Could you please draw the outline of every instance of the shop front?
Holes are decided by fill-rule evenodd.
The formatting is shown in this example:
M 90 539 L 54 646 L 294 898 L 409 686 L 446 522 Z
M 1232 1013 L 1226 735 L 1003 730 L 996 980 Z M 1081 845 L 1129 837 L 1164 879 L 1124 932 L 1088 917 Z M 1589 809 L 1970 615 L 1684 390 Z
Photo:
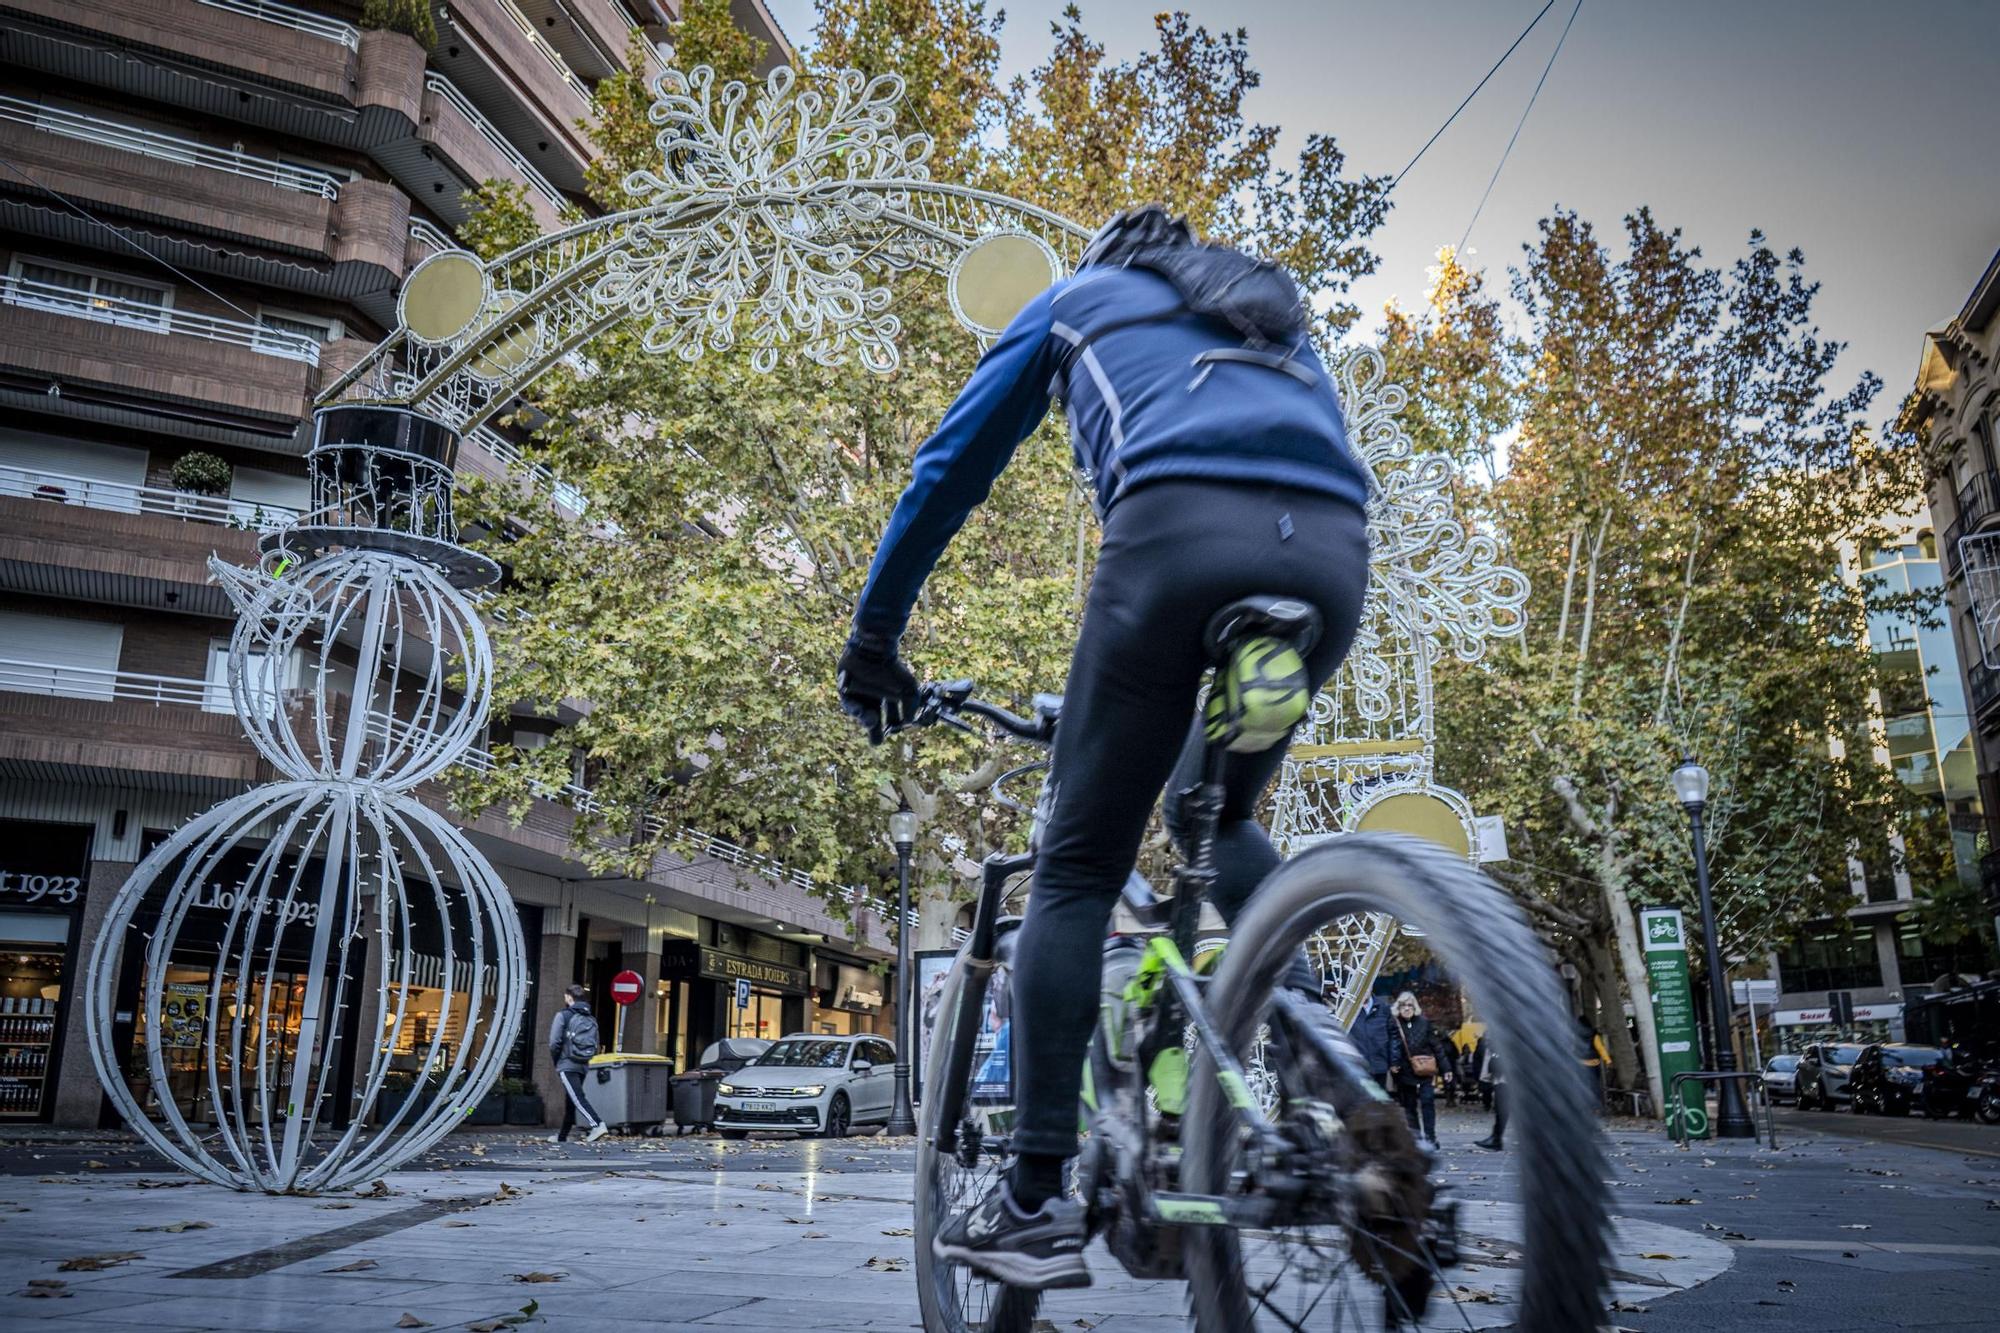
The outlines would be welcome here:
M 726 1036 L 771 1039 L 806 1030 L 809 971 L 802 963 L 750 956 L 696 941 L 670 940 L 663 942 L 660 963 L 662 982 L 666 990 L 668 1051 L 677 1069 L 684 1068 L 709 1044 Z M 803 947 L 772 939 L 771 945 L 784 945 L 802 958 Z M 736 931 L 737 938 L 756 947 L 752 932 Z
M 51 1116 L 74 995 L 79 993 L 82 909 L 88 882 L 92 826 L 0 819 L 0 1124 L 49 1120 Z
M 810 1027 L 815 1035 L 884 1034 L 886 979 L 857 960 L 830 956 L 822 952 L 815 957 L 812 964 L 814 1004 Z

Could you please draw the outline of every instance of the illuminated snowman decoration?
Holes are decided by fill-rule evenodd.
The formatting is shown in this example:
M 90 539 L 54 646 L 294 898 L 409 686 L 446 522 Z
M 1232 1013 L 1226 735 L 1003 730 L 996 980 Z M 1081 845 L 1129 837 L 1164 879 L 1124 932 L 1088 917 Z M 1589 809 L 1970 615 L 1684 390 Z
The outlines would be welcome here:
M 528 980 L 518 918 L 501 878 L 458 830 L 415 798 L 415 787 L 442 774 L 474 744 L 490 708 L 493 656 L 479 617 L 463 591 L 497 579 L 497 566 L 457 544 L 450 504 L 455 434 L 402 408 L 323 409 L 311 457 L 315 507 L 297 525 L 265 534 L 261 568 L 209 563 L 238 612 L 227 673 L 234 707 L 251 743 L 283 779 L 234 797 L 195 819 L 147 856 L 116 896 L 89 962 L 86 1015 L 97 1072 L 125 1120 L 158 1151 L 191 1173 L 235 1188 L 294 1193 L 343 1188 L 369 1180 L 429 1148 L 466 1116 L 497 1080 L 518 1031 Z M 133 1056 L 121 1066 L 117 1043 L 124 1005 L 134 1005 Z M 119 1003 L 119 981 L 137 951 L 138 996 Z

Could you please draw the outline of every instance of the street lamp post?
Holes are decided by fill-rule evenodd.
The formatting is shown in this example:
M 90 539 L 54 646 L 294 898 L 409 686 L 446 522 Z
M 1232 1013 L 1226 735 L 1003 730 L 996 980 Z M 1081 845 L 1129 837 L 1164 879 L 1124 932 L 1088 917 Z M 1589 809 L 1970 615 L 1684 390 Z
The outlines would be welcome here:
M 1716 1071 L 1726 1074 L 1735 1073 L 1735 1060 L 1730 1037 L 1728 990 L 1715 928 L 1703 817 L 1711 777 L 1706 769 L 1689 758 L 1672 775 L 1673 787 L 1690 820 L 1711 1005 L 1711 1025 Z M 1754 1137 L 1755 1127 L 1749 1116 L 1739 1081 L 1723 1078 L 1718 1091 L 1718 1115 L 1714 1131 L 1718 1138 Z
M 891 838 L 896 848 L 898 866 L 896 1004 L 896 1060 L 894 1066 L 893 1106 L 884 1131 L 886 1135 L 914 1135 L 916 1130 L 910 1093 L 910 1003 L 911 999 L 908 930 L 911 856 L 918 819 L 904 799 L 889 820 Z

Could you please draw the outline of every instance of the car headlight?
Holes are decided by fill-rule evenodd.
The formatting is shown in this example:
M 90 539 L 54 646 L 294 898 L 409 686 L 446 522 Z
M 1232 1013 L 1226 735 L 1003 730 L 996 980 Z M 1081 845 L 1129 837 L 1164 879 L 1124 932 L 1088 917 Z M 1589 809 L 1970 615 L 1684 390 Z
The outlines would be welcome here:
M 737 1090 L 735 1086 L 726 1082 L 718 1084 L 717 1091 L 719 1095 L 732 1096 L 736 1094 Z
M 825 1085 L 809 1085 L 797 1089 L 798 1095 L 808 1098 L 819 1097 L 825 1090 Z

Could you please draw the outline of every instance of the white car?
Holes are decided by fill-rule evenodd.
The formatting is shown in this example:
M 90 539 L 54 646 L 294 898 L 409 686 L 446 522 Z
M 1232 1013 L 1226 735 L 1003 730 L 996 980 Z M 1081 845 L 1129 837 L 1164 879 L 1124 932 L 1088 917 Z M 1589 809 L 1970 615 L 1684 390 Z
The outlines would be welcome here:
M 723 1078 L 717 1089 L 713 1123 L 725 1139 L 739 1139 L 752 1130 L 778 1130 L 843 1137 L 858 1123 L 887 1121 L 892 1110 L 895 1051 L 889 1042 L 873 1036 L 821 1036 L 794 1034 L 780 1039 L 748 1065 Z

